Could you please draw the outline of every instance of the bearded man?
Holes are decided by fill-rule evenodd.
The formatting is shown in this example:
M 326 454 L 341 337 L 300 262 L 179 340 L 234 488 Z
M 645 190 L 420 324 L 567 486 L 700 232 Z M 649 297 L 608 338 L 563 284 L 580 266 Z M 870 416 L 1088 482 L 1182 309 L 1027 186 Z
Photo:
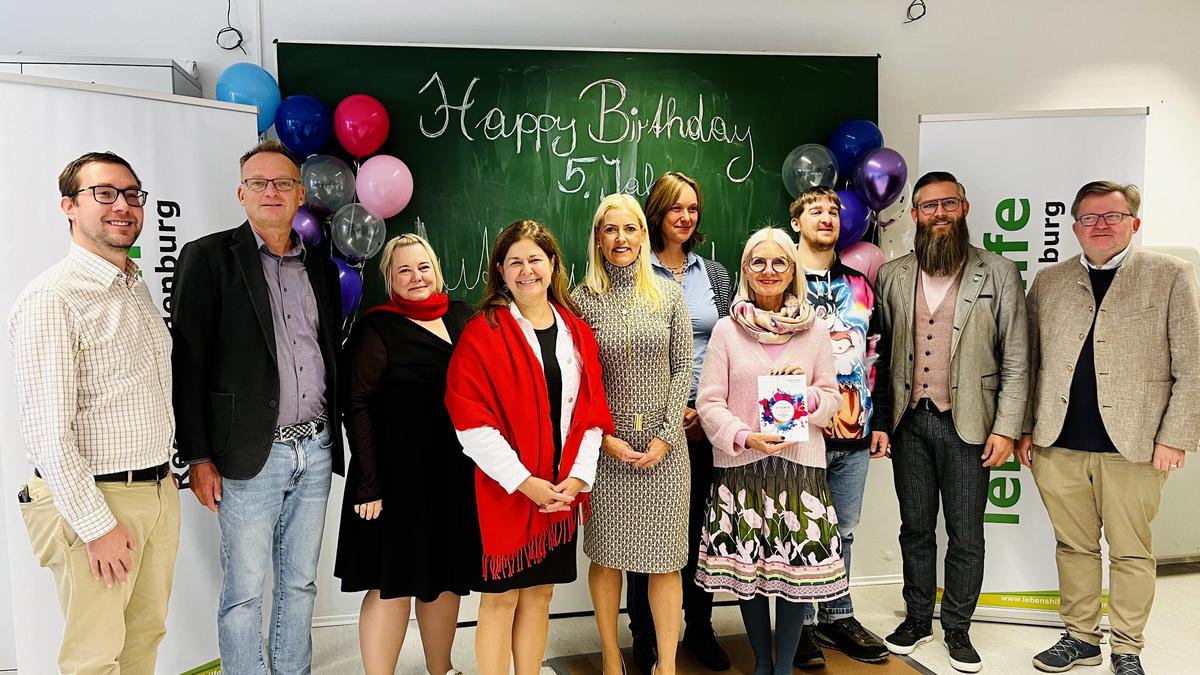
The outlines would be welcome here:
M 878 289 L 882 302 L 883 334 L 890 337 L 892 411 L 889 430 L 893 471 L 901 519 L 899 540 L 902 554 L 906 619 L 884 640 L 891 653 L 908 654 L 932 638 L 931 624 L 935 601 L 937 557 L 936 527 L 940 500 L 948 536 L 941 619 L 951 666 L 962 672 L 979 672 L 983 662 L 969 640 L 970 623 L 982 584 L 984 568 L 984 514 L 990 469 L 1007 461 L 1021 435 L 1027 395 L 1026 369 L 1028 350 L 1025 300 L 1020 272 L 1013 262 L 970 244 L 966 219 L 970 208 L 965 189 L 950 172 L 931 172 L 921 177 L 914 186 L 912 215 L 917 225 L 914 252 L 883 265 L 878 275 Z

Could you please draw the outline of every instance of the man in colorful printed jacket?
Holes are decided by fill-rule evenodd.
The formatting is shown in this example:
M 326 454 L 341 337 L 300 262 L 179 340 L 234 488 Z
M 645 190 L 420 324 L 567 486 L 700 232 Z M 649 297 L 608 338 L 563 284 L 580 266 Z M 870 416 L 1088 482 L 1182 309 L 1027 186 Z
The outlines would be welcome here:
M 790 206 L 791 227 L 799 234 L 797 257 L 805 269 L 809 301 L 829 326 L 839 386 L 843 404 L 826 429 L 827 476 L 843 547 L 842 553 L 849 574 L 854 529 L 859 522 L 870 458 L 884 457 L 889 442 L 885 424 L 889 417 L 887 354 L 877 355 L 877 349 L 886 349 L 875 314 L 875 290 L 865 274 L 844 264 L 834 249 L 840 233 L 840 201 L 834 189 L 819 186 L 805 190 Z M 805 625 L 794 663 L 799 668 L 813 668 L 825 664 L 821 646 L 839 650 L 859 661 L 874 663 L 886 660 L 889 650 L 856 620 L 850 595 L 820 606 L 817 626 Z

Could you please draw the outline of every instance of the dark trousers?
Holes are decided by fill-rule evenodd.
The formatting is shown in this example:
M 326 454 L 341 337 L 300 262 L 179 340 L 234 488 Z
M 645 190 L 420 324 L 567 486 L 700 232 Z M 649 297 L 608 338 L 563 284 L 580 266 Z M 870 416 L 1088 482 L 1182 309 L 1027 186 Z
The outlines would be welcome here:
M 945 630 L 967 630 L 974 612 L 983 580 L 985 543 L 983 518 L 987 500 L 989 469 L 982 467 L 982 445 L 966 443 L 958 436 L 950 412 L 941 413 L 922 404 L 904 414 L 892 439 L 892 463 L 901 519 L 899 540 L 903 559 L 903 597 L 908 618 L 931 623 L 935 602 L 937 560 L 937 524 L 940 498 L 948 540 L 945 560 L 944 589 L 940 621 Z
M 713 473 L 712 446 L 705 437 L 688 443 L 691 475 L 688 533 L 688 561 L 682 572 L 683 607 L 687 626 L 702 630 L 711 625 L 713 596 L 695 583 L 695 574 L 707 500 L 712 487 Z M 643 573 L 626 572 L 627 592 L 626 604 L 630 620 L 630 630 L 635 640 L 655 641 L 656 635 L 648 597 L 648 575 Z

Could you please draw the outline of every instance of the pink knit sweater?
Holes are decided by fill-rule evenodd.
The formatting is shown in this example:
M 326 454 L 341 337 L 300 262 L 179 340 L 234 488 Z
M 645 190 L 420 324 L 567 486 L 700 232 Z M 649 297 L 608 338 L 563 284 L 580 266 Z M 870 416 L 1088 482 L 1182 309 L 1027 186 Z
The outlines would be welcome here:
M 792 444 L 780 452 L 779 456 L 803 465 L 822 468 L 826 466 L 824 438 L 820 428 L 827 425 L 840 405 L 829 331 L 823 320 L 817 317 L 809 330 L 794 334 L 775 359 L 770 358 L 763 346 L 730 318 L 726 317 L 717 322 L 710 339 L 697 392 L 697 408 L 703 428 L 713 446 L 714 466 L 731 467 L 751 464 L 770 455 L 738 445 L 735 440 L 740 431 L 759 432 L 758 376 L 769 374 L 774 369 L 789 365 L 802 367 L 808 379 L 809 441 Z

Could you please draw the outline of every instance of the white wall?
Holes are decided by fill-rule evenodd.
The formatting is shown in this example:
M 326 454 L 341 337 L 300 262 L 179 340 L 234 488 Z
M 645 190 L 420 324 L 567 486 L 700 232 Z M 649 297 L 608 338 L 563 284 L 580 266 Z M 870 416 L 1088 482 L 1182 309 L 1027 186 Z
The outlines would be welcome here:
M 888 144 L 907 156 L 915 171 L 918 114 L 1151 106 L 1144 243 L 1200 246 L 1200 229 L 1186 226 L 1193 216 L 1189 197 L 1200 180 L 1200 67 L 1192 33 L 1200 21 L 1200 2 L 1100 0 L 1088 3 L 976 0 L 929 3 L 925 19 L 903 25 L 908 0 L 759 0 L 750 4 L 701 0 L 689 4 L 620 0 L 594 4 L 540 0 L 458 0 L 454 2 L 262 0 L 265 66 L 273 70 L 272 38 L 320 40 L 630 48 L 791 51 L 809 53 L 880 54 L 880 121 Z M 83 0 L 60 0 L 50 3 L 23 3 L 9 10 L 0 26 L 0 52 L 26 51 L 91 55 L 150 56 L 197 60 L 209 95 L 223 66 L 239 60 L 257 61 L 259 6 L 246 0 L 234 0 L 234 22 L 246 35 L 250 57 L 219 50 L 212 40 L 224 21 L 224 4 L 210 0 L 126 0 L 118 8 Z M 861 577 L 899 574 L 895 499 L 888 466 L 880 460 L 872 466 L 863 524 L 856 538 L 855 573 Z M 319 614 L 336 615 L 354 611 L 357 602 L 326 584 L 319 599 Z M 331 565 L 331 547 L 323 557 Z

